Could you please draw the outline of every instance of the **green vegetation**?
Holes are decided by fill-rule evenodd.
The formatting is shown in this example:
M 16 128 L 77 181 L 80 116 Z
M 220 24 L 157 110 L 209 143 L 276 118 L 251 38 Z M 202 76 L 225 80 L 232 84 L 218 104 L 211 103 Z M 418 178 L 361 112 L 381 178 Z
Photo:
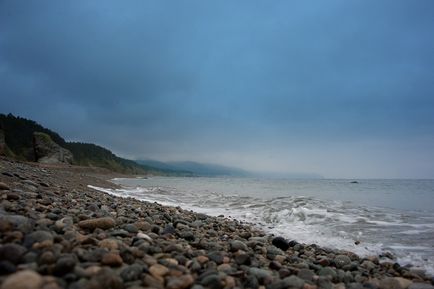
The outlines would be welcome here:
M 117 156 L 110 151 L 100 146 L 94 144 L 75 142 L 67 142 L 58 134 L 42 126 L 34 121 L 12 115 L 0 114 L 0 122 L 5 134 L 5 141 L 8 147 L 11 151 L 11 155 L 20 160 L 35 161 L 33 145 L 33 133 L 38 132 L 50 138 L 56 143 L 72 152 L 74 159 L 73 164 L 76 165 L 107 168 L 112 171 L 129 174 L 148 174 L 171 175 L 191 175 L 191 173 L 179 171 L 160 169 L 145 165 L 139 164 L 131 160 L 124 159 Z

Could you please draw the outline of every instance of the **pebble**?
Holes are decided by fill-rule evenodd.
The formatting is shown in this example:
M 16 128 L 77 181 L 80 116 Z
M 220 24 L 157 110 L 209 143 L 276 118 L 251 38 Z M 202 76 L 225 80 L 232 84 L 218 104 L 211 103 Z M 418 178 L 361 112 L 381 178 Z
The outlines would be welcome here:
M 418 282 L 413 282 L 415 283 L 410 284 L 408 288 L 409 289 L 434 289 L 434 286 L 430 284 Z
M 11 275 L 6 278 L 3 283 L 1 288 L 4 289 L 39 289 L 42 287 L 43 283 L 43 279 L 41 275 L 33 271 L 29 270 L 25 270 L 18 272 Z
M 21 199 L 20 198 L 20 196 L 16 193 L 12 192 L 8 192 L 10 193 L 7 193 L 7 200 L 12 201 Z
M 169 278 L 167 282 L 166 287 L 168 289 L 186 289 L 190 287 L 194 283 L 194 279 L 192 275 L 188 274 L 186 275 L 185 275 L 178 277 Z
M 236 251 L 240 250 L 244 251 L 248 251 L 248 248 L 246 244 L 241 241 L 237 240 L 234 240 L 229 243 L 231 251 L 235 252 Z
M 116 224 L 114 219 L 109 217 L 101 217 L 103 218 L 99 218 L 84 220 L 79 222 L 78 225 L 81 228 L 91 230 L 98 228 L 105 230 L 105 229 L 109 229 L 115 226 Z
M 348 256 L 344 255 L 337 255 L 334 259 L 334 261 L 336 265 L 337 268 L 341 268 L 345 266 L 350 264 L 351 263 L 351 259 Z
M 282 237 L 276 237 L 272 239 L 272 244 L 278 248 L 284 251 L 286 251 L 288 250 L 290 246 L 288 241 Z
M 57 276 L 62 276 L 72 271 L 73 271 L 74 267 L 76 264 L 76 259 L 72 256 L 63 256 L 58 259 L 53 270 L 53 274 Z
M 21 259 L 21 258 L 27 250 L 26 248 L 20 245 L 12 243 L 8 244 L 2 245 L 0 245 L 0 260 L 4 261 L 8 261 L 12 263 L 13 264 L 18 264 Z
M 160 264 L 154 264 L 149 268 L 149 272 L 155 277 L 162 277 L 169 273 L 169 269 L 166 267 Z
M 119 242 L 115 239 L 102 239 L 98 244 L 100 248 L 104 248 L 110 250 L 118 250 L 119 248 Z
M 101 260 L 101 264 L 116 267 L 121 266 L 123 263 L 123 261 L 121 257 L 118 253 L 108 253 L 104 255 Z
M 137 264 L 132 264 L 134 265 L 128 266 L 121 271 L 120 276 L 125 282 L 136 281 L 134 280 L 139 280 L 143 271 L 143 267 L 142 266 Z
M 6 183 L 2 182 L 0 182 L 0 190 L 9 190 L 10 188 Z

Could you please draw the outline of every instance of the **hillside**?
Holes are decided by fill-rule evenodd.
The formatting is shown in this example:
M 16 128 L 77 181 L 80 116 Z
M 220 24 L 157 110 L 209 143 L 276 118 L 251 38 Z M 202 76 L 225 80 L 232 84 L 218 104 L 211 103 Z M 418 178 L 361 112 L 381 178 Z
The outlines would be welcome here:
M 251 173 L 241 169 L 232 167 L 225 166 L 214 164 L 201 163 L 189 161 L 175 162 L 162 162 L 154 160 L 136 160 L 137 163 L 154 167 L 161 169 L 178 170 L 191 172 L 195 175 L 200 176 L 207 176 L 211 177 L 216 176 L 230 176 L 243 177 L 251 175 Z
M 188 172 L 180 172 L 172 170 L 167 170 L 139 164 L 131 160 L 124 159 L 113 154 L 110 150 L 94 144 L 75 142 L 68 142 L 57 133 L 46 128 L 34 121 L 12 115 L 0 114 L 0 127 L 3 131 L 7 150 L 7 155 L 21 160 L 32 161 L 36 160 L 32 139 L 34 132 L 41 132 L 47 135 L 56 143 L 62 147 L 71 151 L 74 157 L 73 162 L 74 165 L 101 167 L 120 173 L 133 174 L 175 174 L 188 175 Z

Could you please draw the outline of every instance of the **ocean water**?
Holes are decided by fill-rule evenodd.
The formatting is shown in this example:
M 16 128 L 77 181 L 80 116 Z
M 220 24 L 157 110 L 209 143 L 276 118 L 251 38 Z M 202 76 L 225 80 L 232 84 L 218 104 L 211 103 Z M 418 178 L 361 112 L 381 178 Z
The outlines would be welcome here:
M 348 250 L 363 256 L 382 254 L 388 252 L 394 254 L 400 264 L 425 269 L 430 275 L 434 274 L 434 180 L 359 180 L 357 184 L 347 180 L 286 180 L 246 178 L 214 178 L 152 177 L 145 179 L 134 179 L 124 178 L 113 180 L 124 187 L 120 190 L 103 190 L 109 193 L 183 208 L 215 216 L 222 215 L 245 221 L 261 228 L 269 233 L 284 236 L 289 239 L 308 244 L 313 243 L 330 248 Z

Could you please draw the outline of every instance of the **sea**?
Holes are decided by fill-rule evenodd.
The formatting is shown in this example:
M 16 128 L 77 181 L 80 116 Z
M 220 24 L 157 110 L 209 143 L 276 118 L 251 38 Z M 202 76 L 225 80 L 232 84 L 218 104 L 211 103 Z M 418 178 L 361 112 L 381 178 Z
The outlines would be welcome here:
M 114 195 L 124 197 L 131 197 L 141 200 L 172 206 L 178 206 L 185 209 L 214 216 L 222 215 L 252 224 L 271 234 L 282 236 L 288 239 L 307 244 L 316 244 L 328 248 L 352 251 L 362 256 L 383 255 L 393 255 L 401 265 L 424 270 L 430 275 L 434 275 L 434 180 L 385 180 L 307 179 L 276 179 L 219 177 L 150 177 L 146 178 L 117 178 L 112 181 L 121 185 L 122 189 L 114 190 L 92 187 Z

